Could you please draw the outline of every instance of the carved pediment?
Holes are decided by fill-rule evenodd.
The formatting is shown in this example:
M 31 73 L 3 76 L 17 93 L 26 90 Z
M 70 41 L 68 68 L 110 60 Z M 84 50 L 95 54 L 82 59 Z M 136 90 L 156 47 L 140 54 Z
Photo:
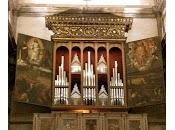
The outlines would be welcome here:
M 126 39 L 125 34 L 131 27 L 133 19 L 128 17 L 127 18 L 119 16 L 117 16 L 113 14 L 100 11 L 84 10 L 69 10 L 58 14 L 47 16 L 45 17 L 46 21 L 46 27 L 54 32 L 54 34 L 51 38 L 71 38 L 90 39 Z

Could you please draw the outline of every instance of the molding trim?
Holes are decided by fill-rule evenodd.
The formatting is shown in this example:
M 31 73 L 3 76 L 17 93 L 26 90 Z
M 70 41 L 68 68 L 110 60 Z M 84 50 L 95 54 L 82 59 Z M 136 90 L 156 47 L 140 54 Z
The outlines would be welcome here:
M 87 8 L 91 10 L 93 9 L 98 10 L 100 10 L 99 9 L 104 11 L 105 12 L 109 12 L 119 16 L 127 17 L 150 18 L 154 18 L 156 13 L 155 7 L 151 6 L 138 6 L 134 5 L 132 6 L 92 6 Z M 68 7 L 69 6 L 51 5 L 34 5 L 30 4 L 32 5 L 18 5 L 18 7 L 17 8 L 13 10 L 15 15 L 19 16 L 34 17 L 41 17 L 49 15 L 57 14 L 64 11 L 71 9 L 73 9 L 77 8 L 81 9 L 86 8 L 81 5 L 72 6 Z

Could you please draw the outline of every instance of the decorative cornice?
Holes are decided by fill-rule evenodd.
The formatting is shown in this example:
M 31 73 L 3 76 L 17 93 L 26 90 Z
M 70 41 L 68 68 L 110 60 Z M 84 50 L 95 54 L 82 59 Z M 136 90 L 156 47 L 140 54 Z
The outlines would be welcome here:
M 46 27 L 54 32 L 54 34 L 51 38 L 76 38 L 95 39 L 126 39 L 125 34 L 129 29 L 130 31 L 133 20 L 132 18 L 121 17 L 114 15 L 110 13 L 106 13 L 98 11 L 88 11 L 74 10 L 70 10 L 65 12 L 54 15 L 47 16 L 45 17 L 46 21 Z
M 53 15 L 69 9 L 76 8 L 83 9 L 82 5 L 71 6 L 65 5 L 66 6 L 56 5 L 38 4 L 37 5 L 33 4 L 21 5 L 19 4 L 13 11 L 14 14 L 18 16 L 36 17 L 42 17 L 48 15 Z M 100 9 L 106 12 L 110 12 L 116 15 L 121 16 L 127 17 L 142 18 L 155 18 L 155 11 L 153 7 L 154 6 L 129 5 L 124 6 L 120 5 L 109 6 L 105 5 L 107 6 L 97 6 L 87 7 L 90 9 Z

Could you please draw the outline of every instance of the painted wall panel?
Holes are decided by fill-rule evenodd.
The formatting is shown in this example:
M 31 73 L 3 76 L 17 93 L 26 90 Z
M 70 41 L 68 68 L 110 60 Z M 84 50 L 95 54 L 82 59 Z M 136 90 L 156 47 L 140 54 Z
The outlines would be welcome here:
M 18 38 L 17 51 L 17 59 L 16 74 L 15 95 L 15 101 L 25 102 L 28 103 L 40 105 L 44 105 L 49 106 L 51 103 L 50 96 L 51 98 L 51 82 L 52 62 L 52 52 L 51 43 L 48 41 L 22 34 L 19 34 Z
M 127 76 L 128 94 L 128 98 L 129 106 L 131 107 L 138 106 L 142 106 L 160 103 L 164 102 L 165 97 L 164 92 L 164 81 L 162 67 L 162 59 L 161 55 L 160 44 L 156 36 L 152 38 L 149 38 L 128 43 L 126 48 L 126 52 L 127 72 Z

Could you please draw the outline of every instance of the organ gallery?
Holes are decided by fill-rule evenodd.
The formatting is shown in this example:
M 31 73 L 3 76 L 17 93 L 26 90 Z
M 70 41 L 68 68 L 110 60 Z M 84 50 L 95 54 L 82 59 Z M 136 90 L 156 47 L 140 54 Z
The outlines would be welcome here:
M 17 38 L 17 56 L 14 98 L 14 114 L 17 118 L 12 118 L 12 129 L 17 130 L 21 128 L 23 130 L 22 126 L 16 127 L 16 125 L 30 124 L 30 128 L 24 125 L 24 130 L 115 130 L 164 130 L 155 127 L 155 129 L 150 127 L 161 121 L 157 119 L 154 109 L 156 103 L 162 106 L 164 99 L 164 95 L 163 86 L 164 86 L 162 73 L 160 44 L 157 36 L 153 35 L 153 37 L 146 36 L 146 31 L 139 32 L 143 27 L 143 30 L 148 27 L 147 23 L 142 21 L 141 25 L 145 24 L 145 27 L 140 25 L 138 21 L 142 18 L 153 23 L 152 16 L 147 19 L 147 14 L 138 12 L 144 17 L 127 14 L 123 15 L 120 9 L 118 14 L 112 12 L 106 9 L 70 8 L 71 9 L 64 8 L 60 11 L 53 13 L 56 9 L 56 5 L 50 12 L 44 15 L 41 12 L 43 22 L 37 25 L 39 29 L 40 26 L 45 29 L 39 33 L 35 32 L 35 28 L 31 28 L 32 33 L 24 33 L 25 28 L 19 28 Z M 26 17 L 21 16 L 18 24 L 22 26 L 23 19 L 27 20 Z M 28 110 L 29 117 L 22 117 Z M 29 106 L 22 110 L 24 104 Z M 36 9 L 42 9 L 40 4 Z M 32 16 L 34 21 L 38 16 Z M 34 35 L 36 34 L 40 34 L 40 37 Z M 25 11 L 18 15 L 23 15 Z M 43 36 L 48 36 L 44 40 Z M 145 38 L 140 36 L 144 34 Z

